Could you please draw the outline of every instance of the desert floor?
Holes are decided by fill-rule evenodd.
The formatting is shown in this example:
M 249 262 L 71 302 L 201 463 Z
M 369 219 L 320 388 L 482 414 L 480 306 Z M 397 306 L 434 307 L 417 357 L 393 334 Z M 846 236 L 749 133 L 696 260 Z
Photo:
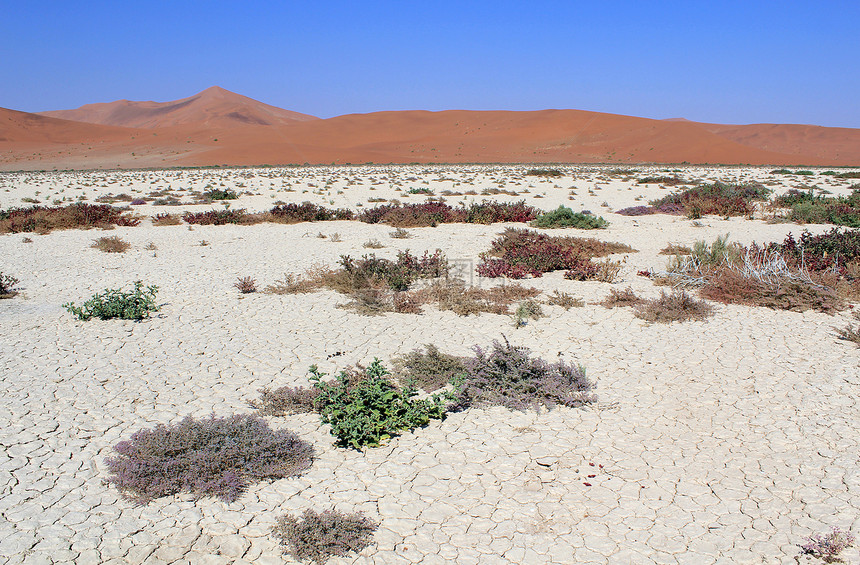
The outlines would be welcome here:
M 640 167 L 637 173 L 598 167 L 561 166 L 565 177 L 548 180 L 525 175 L 526 166 L 379 166 L 0 174 L 0 207 L 96 200 L 107 195 L 175 197 L 179 205 L 132 205 L 141 215 L 222 208 L 222 204 L 190 204 L 196 192 L 226 187 L 243 193 L 230 207 L 265 211 L 279 200 L 357 209 L 381 198 L 420 203 L 428 196 L 407 191 L 424 187 L 453 204 L 487 199 L 520 200 L 549 211 L 561 204 L 600 215 L 612 223 L 604 230 L 551 230 L 634 246 L 615 284 L 563 280 L 560 272 L 521 282 L 548 292 L 563 290 L 586 301 L 584 308 L 544 307 L 545 317 L 516 329 L 508 316 L 486 314 L 464 317 L 426 307 L 422 315 L 394 313 L 370 317 L 337 307 L 347 299 L 330 291 L 301 295 L 241 294 L 232 286 L 239 276 L 253 276 L 260 287 L 319 263 L 334 265 L 342 254 L 393 257 L 398 250 L 441 250 L 481 287 L 500 283 L 473 275 L 478 256 L 507 224 L 410 228 L 410 239 L 391 239 L 392 227 L 351 222 L 214 226 L 142 226 L 108 231 L 74 230 L 0 236 L 0 270 L 21 279 L 22 294 L 0 302 L 0 563 L 288 563 L 270 529 L 280 515 L 311 509 L 361 510 L 381 524 L 373 544 L 359 555 L 330 563 L 794 563 L 806 538 L 835 526 L 860 530 L 860 349 L 834 335 L 852 319 L 848 311 L 833 315 L 722 305 L 705 321 L 648 325 L 626 308 L 607 309 L 598 304 L 614 287 L 652 298 L 661 292 L 639 270 L 664 267 L 668 258 L 657 253 L 669 243 L 690 244 L 726 234 L 740 243 L 782 241 L 786 234 L 830 229 L 739 218 L 625 217 L 611 211 L 642 204 L 674 189 L 635 183 L 640 176 L 670 174 L 657 167 Z M 197 416 L 249 413 L 260 388 L 306 384 L 312 363 L 329 373 L 377 357 L 385 361 L 431 342 L 447 353 L 463 355 L 504 337 L 546 359 L 582 363 L 595 384 L 598 402 L 585 408 L 514 412 L 501 408 L 465 410 L 364 452 L 339 448 L 315 414 L 267 418 L 272 428 L 289 428 L 313 444 L 319 456 L 303 476 L 252 485 L 236 503 L 178 495 L 136 507 L 103 482 L 112 446 L 141 428 Z M 160 313 L 145 321 L 78 321 L 61 306 L 138 279 L 159 286 Z M 770 175 L 770 168 L 690 168 L 677 173 L 688 180 L 765 181 L 778 191 L 807 184 L 847 195 L 849 183 L 827 176 Z M 109 254 L 90 247 L 94 238 L 116 234 L 133 245 L 126 253 Z M 362 245 L 373 238 L 385 246 L 374 251 Z

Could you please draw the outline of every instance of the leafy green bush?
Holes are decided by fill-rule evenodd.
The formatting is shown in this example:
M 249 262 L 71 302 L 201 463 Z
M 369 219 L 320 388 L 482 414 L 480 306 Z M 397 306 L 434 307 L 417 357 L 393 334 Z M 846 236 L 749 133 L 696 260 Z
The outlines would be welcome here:
M 373 532 L 379 527 L 376 523 L 366 517 L 361 513 L 345 514 L 332 508 L 319 513 L 307 508 L 300 517 L 288 514 L 279 518 L 273 532 L 289 554 L 297 560 L 310 560 L 320 564 L 324 563 L 331 557 L 345 557 L 351 552 L 358 552 L 372 544 Z
M 544 228 L 566 228 L 589 229 L 597 229 L 604 228 L 610 224 L 604 218 L 580 212 L 575 212 L 571 209 L 562 205 L 555 210 L 543 213 L 529 224 L 533 227 Z
M 203 193 L 203 197 L 209 200 L 230 200 L 237 199 L 238 197 L 237 193 L 231 190 L 227 189 L 213 189 Z
M 551 178 L 555 178 L 562 177 L 563 173 L 559 169 L 539 168 L 534 168 L 527 170 L 525 174 L 528 176 L 539 176 Z
M 319 372 L 316 366 L 312 366 L 310 379 L 319 394 L 315 402 L 323 423 L 332 425 L 331 434 L 338 438 L 338 445 L 360 449 L 364 446 L 376 446 L 404 430 L 410 431 L 426 424 L 432 419 L 443 419 L 445 411 L 445 403 L 449 398 L 449 394 L 435 394 L 426 399 L 417 399 L 415 389 L 409 385 L 400 389 L 387 378 L 389 373 L 377 358 L 373 363 L 361 372 L 341 371 L 333 381 L 323 381 L 324 374 Z
M 96 317 L 100 319 L 110 319 L 114 318 L 138 320 L 148 317 L 149 313 L 160 309 L 155 301 L 158 287 L 154 285 L 144 288 L 141 281 L 134 281 L 134 291 L 124 292 L 120 289 L 107 289 L 101 294 L 96 294 L 81 307 L 76 307 L 72 301 L 62 306 L 83 321 Z

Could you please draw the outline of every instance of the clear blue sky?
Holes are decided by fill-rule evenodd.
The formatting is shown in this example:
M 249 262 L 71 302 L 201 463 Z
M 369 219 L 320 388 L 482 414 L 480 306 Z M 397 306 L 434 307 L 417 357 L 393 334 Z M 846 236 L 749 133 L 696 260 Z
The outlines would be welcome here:
M 325 117 L 382 110 L 507 109 L 575 108 L 655 118 L 685 117 L 692 120 L 725 123 L 778 122 L 860 128 L 860 1 L 599 1 L 431 1 L 361 2 L 357 1 L 133 2 L 6 0 L 0 14 L 0 106 L 25 111 L 68 109 L 87 103 L 121 99 L 166 101 L 186 97 L 215 84 L 279 107 Z

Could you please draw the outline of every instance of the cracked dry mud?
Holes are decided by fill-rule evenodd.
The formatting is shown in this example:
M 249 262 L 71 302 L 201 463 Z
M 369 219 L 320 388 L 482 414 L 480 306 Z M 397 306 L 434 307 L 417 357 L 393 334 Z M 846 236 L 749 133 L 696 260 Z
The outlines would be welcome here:
M 543 307 L 548 316 L 516 330 L 505 315 L 460 316 L 427 308 L 425 315 L 391 314 L 369 318 L 336 307 L 347 300 L 331 292 L 292 296 L 240 295 L 231 287 L 237 276 L 252 274 L 262 285 L 321 261 L 333 264 L 341 253 L 362 254 L 361 242 L 375 237 L 387 245 L 376 254 L 440 248 L 450 257 L 473 261 L 503 227 L 455 225 L 413 229 L 413 239 L 390 240 L 390 227 L 336 222 L 289 225 L 121 228 L 111 232 L 132 243 L 132 251 L 111 256 L 88 248 L 97 231 L 54 232 L 22 245 L 20 235 L 0 237 L 3 266 L 24 282 L 24 295 L 0 302 L 0 517 L 0 563 L 288 563 L 270 530 L 279 515 L 329 507 L 363 512 L 381 524 L 372 544 L 359 555 L 330 563 L 796 563 L 799 542 L 833 525 L 860 528 L 860 350 L 836 339 L 832 328 L 845 325 L 849 314 L 796 313 L 723 305 L 707 321 L 649 326 L 623 308 L 608 310 L 596 304 L 614 285 L 565 281 L 558 273 L 525 282 L 547 291 L 560 289 L 586 299 L 584 308 Z M 444 352 L 463 355 L 504 335 L 541 357 L 582 363 L 597 386 L 598 403 L 587 408 L 518 413 L 499 408 L 468 410 L 364 452 L 337 448 L 314 414 L 267 419 L 273 428 L 288 427 L 313 444 L 319 455 L 310 470 L 300 477 L 252 485 L 236 503 L 178 495 L 135 507 L 102 483 L 112 446 L 140 428 L 193 416 L 247 412 L 260 387 L 307 384 L 305 371 L 313 362 L 328 372 L 377 357 L 385 361 L 432 341 Z M 778 240 L 793 227 L 746 221 L 708 219 L 704 229 L 667 217 L 624 218 L 610 215 L 613 226 L 598 233 L 577 233 L 634 245 L 617 288 L 632 285 L 640 296 L 660 293 L 635 271 L 665 264 L 656 252 L 670 242 L 711 239 L 728 231 L 738 240 Z M 76 321 L 59 305 L 138 278 L 160 287 L 161 311 L 146 322 Z M 339 231 L 343 244 L 307 236 Z M 152 240 L 158 253 L 143 249 Z

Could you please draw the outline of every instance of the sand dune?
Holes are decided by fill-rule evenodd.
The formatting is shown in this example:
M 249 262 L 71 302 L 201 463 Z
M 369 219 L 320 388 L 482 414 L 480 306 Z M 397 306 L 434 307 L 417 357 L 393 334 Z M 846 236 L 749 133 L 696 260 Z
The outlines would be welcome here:
M 88 104 L 77 109 L 40 112 L 45 116 L 108 125 L 143 128 L 161 128 L 182 125 L 200 125 L 208 127 L 229 127 L 239 125 L 284 125 L 299 121 L 318 120 L 316 117 L 275 107 L 229 91 L 219 87 L 213 86 L 191 97 L 163 103 L 148 101 L 142 102 L 123 100 L 107 103 Z
M 276 108 L 214 86 L 194 96 L 167 103 L 121 101 L 83 106 L 79 109 L 31 114 L 0 109 L 0 167 L 7 169 L 48 168 L 97 168 L 170 166 L 361 163 L 577 162 L 584 163 L 686 163 L 844 166 L 860 164 L 860 129 L 780 124 L 730 125 L 698 123 L 682 119 L 659 120 L 578 110 L 504 111 L 397 111 L 347 115 L 323 119 Z

